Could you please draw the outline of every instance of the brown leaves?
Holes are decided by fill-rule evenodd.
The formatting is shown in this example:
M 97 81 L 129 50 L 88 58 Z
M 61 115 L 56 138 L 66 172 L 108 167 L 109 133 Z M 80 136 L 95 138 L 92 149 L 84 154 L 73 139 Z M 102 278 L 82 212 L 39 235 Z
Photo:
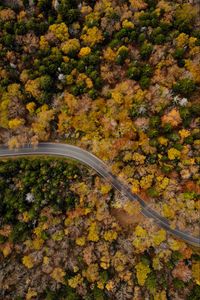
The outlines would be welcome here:
M 184 259 L 189 259 L 191 257 L 193 252 L 192 249 L 186 246 L 186 247 L 180 249 L 181 254 L 182 254 Z
M 172 275 L 177 278 L 185 282 L 188 282 L 192 277 L 192 273 L 190 269 L 185 265 L 183 261 L 182 261 L 178 263 L 172 272 Z
M 15 13 L 12 9 L 8 8 L 6 9 L 2 9 L 0 12 L 0 18 L 2 21 L 6 21 L 13 20 L 16 18 L 16 14 Z
M 81 208 L 80 207 L 76 208 L 76 209 L 72 211 L 68 211 L 67 214 L 68 218 L 72 219 L 77 218 L 78 218 L 85 215 L 86 213 L 86 212 L 85 208 Z
M 93 260 L 93 256 L 94 246 L 92 245 L 87 247 L 83 250 L 83 260 L 87 263 L 85 264 L 90 265 Z
M 150 198 L 147 193 L 146 190 L 142 189 L 140 193 L 139 192 L 139 196 L 146 202 L 149 202 L 150 200 Z
M 32 53 L 38 49 L 39 47 L 39 38 L 32 32 L 30 32 L 25 35 L 24 35 L 22 39 L 23 39 L 23 48 L 26 53 Z
M 198 194 L 200 194 L 200 186 L 198 185 L 194 182 L 190 180 L 186 181 L 184 184 L 185 190 L 187 190 L 191 192 L 193 191 L 194 192 Z
M 162 125 L 166 125 L 164 124 L 169 123 L 174 127 L 178 126 L 181 122 L 182 121 L 180 115 L 179 111 L 175 108 L 174 108 L 166 114 L 162 116 L 161 121 L 162 119 Z
M 12 230 L 10 225 L 4 225 L 0 230 L 0 235 L 7 237 L 9 236 Z
M 135 9 L 133 10 L 142 10 L 146 8 L 148 5 L 144 2 L 146 1 L 140 0 L 130 0 L 130 2 L 131 6 Z
M 55 111 L 52 109 L 48 109 L 48 107 L 47 105 L 43 105 L 37 115 L 37 119 L 35 121 L 32 125 L 33 130 L 36 135 L 37 135 L 39 139 L 44 141 L 48 140 L 49 135 L 50 133 L 49 131 L 50 127 L 50 123 L 54 118 Z
M 64 101 L 67 105 L 69 109 L 70 113 L 74 113 L 74 111 L 76 108 L 78 104 L 78 102 L 76 98 L 71 94 L 67 92 L 65 92 L 64 97 Z
M 63 283 L 64 281 L 64 277 L 66 273 L 60 268 L 55 268 L 51 274 L 50 275 L 52 278 L 58 282 L 59 282 Z
M 136 211 L 135 211 L 134 215 L 132 214 L 130 214 L 123 209 L 119 208 L 113 208 L 111 211 L 111 215 L 112 215 L 116 218 L 120 225 L 121 226 L 124 228 L 132 228 L 138 224 L 143 220 L 143 217 L 141 213 L 140 214 L 140 210 Z

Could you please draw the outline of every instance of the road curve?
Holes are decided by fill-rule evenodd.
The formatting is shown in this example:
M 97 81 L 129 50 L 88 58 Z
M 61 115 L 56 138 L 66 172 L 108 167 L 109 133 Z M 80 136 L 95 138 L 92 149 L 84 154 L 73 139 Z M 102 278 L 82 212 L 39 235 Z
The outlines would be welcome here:
M 172 229 L 167 219 L 158 214 L 158 213 L 149 207 L 144 200 L 141 199 L 138 195 L 134 193 L 115 176 L 111 173 L 105 163 L 92 154 L 78 147 L 67 144 L 53 143 L 39 143 L 34 149 L 32 146 L 26 145 L 24 147 L 17 149 L 9 149 L 5 146 L 0 146 L 0 157 L 8 157 L 30 155 L 42 155 L 61 156 L 75 159 L 89 166 L 95 170 L 99 174 L 103 177 L 116 189 L 124 196 L 134 201 L 138 201 L 142 207 L 141 211 L 144 216 L 151 218 L 161 227 L 165 229 L 168 233 L 172 234 L 178 238 L 196 247 L 200 247 L 200 237 L 196 237 L 192 236 L 187 232 L 176 229 Z

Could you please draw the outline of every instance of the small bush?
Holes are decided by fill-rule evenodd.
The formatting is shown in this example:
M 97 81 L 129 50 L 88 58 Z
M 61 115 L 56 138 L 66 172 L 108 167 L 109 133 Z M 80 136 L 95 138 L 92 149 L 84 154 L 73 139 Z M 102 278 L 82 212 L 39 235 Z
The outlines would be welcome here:
M 139 82 L 142 89 L 147 89 L 149 87 L 150 83 L 150 78 L 146 76 L 142 76 Z
M 195 82 L 191 79 L 187 78 L 185 78 L 178 81 L 178 82 L 173 85 L 173 91 L 176 93 L 178 93 L 182 95 L 183 96 L 190 96 L 190 94 L 194 92 L 196 88 Z
M 140 53 L 142 59 L 148 59 L 150 56 L 153 50 L 153 48 L 152 44 L 148 43 L 144 43 L 141 48 Z

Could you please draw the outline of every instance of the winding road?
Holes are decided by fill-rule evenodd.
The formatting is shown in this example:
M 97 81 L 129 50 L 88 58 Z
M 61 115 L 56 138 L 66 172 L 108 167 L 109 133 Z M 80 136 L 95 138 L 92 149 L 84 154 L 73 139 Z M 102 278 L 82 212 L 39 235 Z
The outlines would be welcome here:
M 168 233 L 172 234 L 176 237 L 196 247 L 200 247 L 200 237 L 196 237 L 192 236 L 187 232 L 176 229 L 171 228 L 168 220 L 160 215 L 155 211 L 149 207 L 145 201 L 140 198 L 137 194 L 132 193 L 130 189 L 125 185 L 115 176 L 111 173 L 105 163 L 92 154 L 78 147 L 67 144 L 53 143 L 39 143 L 35 149 L 31 146 L 27 145 L 21 148 L 12 150 L 5 146 L 0 146 L 0 157 L 8 157 L 30 155 L 42 155 L 61 156 L 75 159 L 89 166 L 95 170 L 99 174 L 103 177 L 116 189 L 124 196 L 134 201 L 138 201 L 142 207 L 141 211 L 144 216 L 153 219 L 161 227 L 165 229 Z

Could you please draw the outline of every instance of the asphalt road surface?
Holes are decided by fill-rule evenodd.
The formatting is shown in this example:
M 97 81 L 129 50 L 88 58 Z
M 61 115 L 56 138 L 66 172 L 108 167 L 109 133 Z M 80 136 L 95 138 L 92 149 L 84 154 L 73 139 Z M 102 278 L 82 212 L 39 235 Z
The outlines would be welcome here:
M 124 196 L 134 201 L 138 201 L 142 207 L 141 212 L 145 217 L 152 218 L 160 227 L 164 228 L 167 232 L 184 241 L 196 247 L 200 247 L 200 237 L 196 237 L 192 236 L 188 232 L 177 229 L 172 229 L 167 219 L 158 214 L 158 213 L 149 207 L 147 203 L 143 200 L 136 194 L 132 193 L 130 189 L 124 184 L 115 176 L 111 173 L 105 163 L 92 154 L 78 147 L 67 144 L 53 143 L 39 143 L 34 149 L 32 146 L 26 145 L 24 147 L 17 149 L 9 149 L 5 146 L 0 146 L 0 157 L 13 157 L 18 156 L 39 155 L 62 156 L 68 158 L 72 158 L 79 161 L 92 168 L 99 174 L 103 177 L 116 189 Z

